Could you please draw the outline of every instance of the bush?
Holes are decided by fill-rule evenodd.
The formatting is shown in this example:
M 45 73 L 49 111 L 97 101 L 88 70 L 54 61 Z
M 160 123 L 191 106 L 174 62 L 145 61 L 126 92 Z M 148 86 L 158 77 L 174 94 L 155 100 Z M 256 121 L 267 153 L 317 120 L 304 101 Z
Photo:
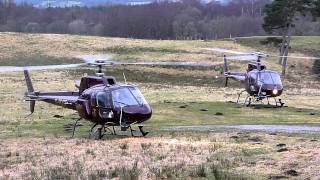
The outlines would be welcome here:
M 82 20 L 75 20 L 71 22 L 70 22 L 68 26 L 69 28 L 69 32 L 75 34 L 86 34 L 87 32 L 87 28 L 84 21 Z
M 41 27 L 38 23 L 34 22 L 30 22 L 25 26 L 24 31 L 27 32 L 34 33 L 39 32 L 41 31 Z
M 260 44 L 263 45 L 271 45 L 275 47 L 279 47 L 282 42 L 282 39 L 281 38 L 273 37 L 268 37 L 265 39 L 260 41 Z

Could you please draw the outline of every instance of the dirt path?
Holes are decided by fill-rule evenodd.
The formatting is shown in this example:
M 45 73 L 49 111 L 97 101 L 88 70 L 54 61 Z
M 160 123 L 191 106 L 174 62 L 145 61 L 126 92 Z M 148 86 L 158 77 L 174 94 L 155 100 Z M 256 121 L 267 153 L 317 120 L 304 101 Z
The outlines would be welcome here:
M 306 125 L 300 124 L 302 125 L 209 125 L 189 126 L 178 126 L 170 129 L 179 130 L 187 130 L 204 131 L 208 131 L 216 129 L 233 129 L 248 130 L 257 131 L 274 132 L 295 133 L 309 133 L 320 134 L 320 125 Z

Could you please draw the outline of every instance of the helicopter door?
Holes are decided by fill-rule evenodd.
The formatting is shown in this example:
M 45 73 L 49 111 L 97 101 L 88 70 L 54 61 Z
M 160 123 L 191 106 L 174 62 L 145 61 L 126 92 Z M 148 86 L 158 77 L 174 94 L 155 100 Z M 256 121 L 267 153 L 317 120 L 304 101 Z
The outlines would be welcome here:
M 253 72 L 249 72 L 248 75 L 248 86 L 246 87 L 247 89 L 247 91 L 252 92 L 253 92 L 257 91 L 256 87 L 258 76 L 257 78 L 257 73 Z
M 249 81 L 249 85 L 255 85 L 257 81 L 257 73 L 255 73 L 251 72 L 250 74 L 249 72 L 249 79 L 248 77 Z
M 90 116 L 91 116 L 90 104 L 88 100 L 82 99 L 78 101 L 80 102 L 79 103 L 76 107 L 76 108 L 79 113 L 80 117 L 85 118 L 89 117 Z
M 95 119 L 99 117 L 99 113 L 98 112 L 99 110 L 97 106 L 96 93 L 93 93 L 91 96 L 91 102 L 92 110 L 92 114 Z
M 111 104 L 112 104 L 111 101 L 110 94 L 109 92 L 101 91 L 103 92 L 98 92 L 96 95 L 96 101 L 99 115 L 102 119 L 113 118 L 113 114 Z

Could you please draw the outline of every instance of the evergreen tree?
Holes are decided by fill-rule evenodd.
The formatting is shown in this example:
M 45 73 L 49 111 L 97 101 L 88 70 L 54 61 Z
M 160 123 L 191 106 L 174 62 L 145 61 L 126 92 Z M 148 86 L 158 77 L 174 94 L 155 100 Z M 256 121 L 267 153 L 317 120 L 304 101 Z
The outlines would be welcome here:
M 308 11 L 310 11 L 312 4 L 315 0 L 274 0 L 271 4 L 266 5 L 264 11 L 266 15 L 264 21 L 263 27 L 266 32 L 271 34 L 276 32 L 282 36 L 282 41 L 281 46 L 279 50 L 280 52 L 280 56 L 279 63 L 282 64 L 282 75 L 285 75 L 286 66 L 287 62 L 287 58 L 282 56 L 288 56 L 290 44 L 291 35 L 290 30 L 294 25 L 294 21 L 297 17 L 297 13 L 299 12 L 303 15 Z
M 313 11 L 312 11 L 314 16 L 320 17 L 320 0 L 314 0 L 313 5 Z

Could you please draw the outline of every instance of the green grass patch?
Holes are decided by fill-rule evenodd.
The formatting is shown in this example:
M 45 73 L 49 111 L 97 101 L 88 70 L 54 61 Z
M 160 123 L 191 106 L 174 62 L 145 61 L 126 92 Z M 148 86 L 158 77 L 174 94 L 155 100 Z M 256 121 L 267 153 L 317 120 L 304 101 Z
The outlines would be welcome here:
M 105 53 L 122 54 L 133 54 L 152 53 L 168 53 L 172 54 L 179 53 L 190 53 L 189 51 L 178 49 L 174 49 L 162 47 L 156 47 L 158 48 L 152 47 L 134 46 L 133 47 L 121 46 L 115 46 L 111 47 L 103 48 L 101 51 Z
M 243 124 L 280 124 L 319 123 L 320 111 L 318 111 L 307 109 L 299 109 L 291 107 L 275 108 L 271 108 L 267 106 L 262 106 L 258 108 L 254 107 L 248 107 L 237 105 L 233 103 L 217 102 L 170 102 L 163 102 L 151 104 L 153 111 L 153 115 L 151 119 L 144 124 L 147 125 L 147 129 L 152 129 L 153 133 L 158 133 L 153 131 L 161 131 L 166 129 L 171 126 L 198 125 L 220 125 Z M 41 115 L 37 114 L 33 115 L 34 120 L 25 121 L 22 119 L 13 123 L 9 122 L 5 123 L 0 126 L 0 138 L 19 137 L 67 136 L 71 136 L 71 131 L 67 131 L 64 127 L 66 125 L 72 126 L 73 123 L 76 116 L 71 114 L 61 118 L 48 117 L 48 114 L 44 113 L 40 113 Z M 83 126 L 76 128 L 76 137 L 88 137 L 88 131 L 93 124 L 84 120 L 81 122 Z M 123 145 L 119 148 L 126 149 L 126 146 Z M 129 133 L 127 132 L 120 134 L 129 135 Z M 315 115 L 311 115 L 311 113 L 315 113 Z
M 292 52 L 299 52 L 308 54 L 313 55 L 319 55 L 320 43 L 320 36 L 293 36 L 291 42 Z M 262 41 L 264 41 L 269 37 L 267 36 L 255 36 L 251 37 L 237 38 L 237 43 L 239 43 L 242 45 L 250 47 L 257 50 L 263 50 L 267 51 L 270 50 L 275 52 L 278 53 L 278 47 L 272 46 L 273 45 L 267 46 L 263 45 Z
M 145 124 L 154 127 L 159 127 L 183 125 L 217 125 L 240 124 L 277 124 L 281 123 L 285 124 L 308 123 L 318 123 L 320 115 L 318 111 L 316 115 L 310 115 L 311 112 L 315 112 L 314 110 L 304 109 L 299 109 L 291 107 L 275 108 L 266 106 L 256 107 L 247 107 L 233 103 L 217 102 L 162 102 L 164 103 L 151 104 L 154 110 L 152 119 Z

